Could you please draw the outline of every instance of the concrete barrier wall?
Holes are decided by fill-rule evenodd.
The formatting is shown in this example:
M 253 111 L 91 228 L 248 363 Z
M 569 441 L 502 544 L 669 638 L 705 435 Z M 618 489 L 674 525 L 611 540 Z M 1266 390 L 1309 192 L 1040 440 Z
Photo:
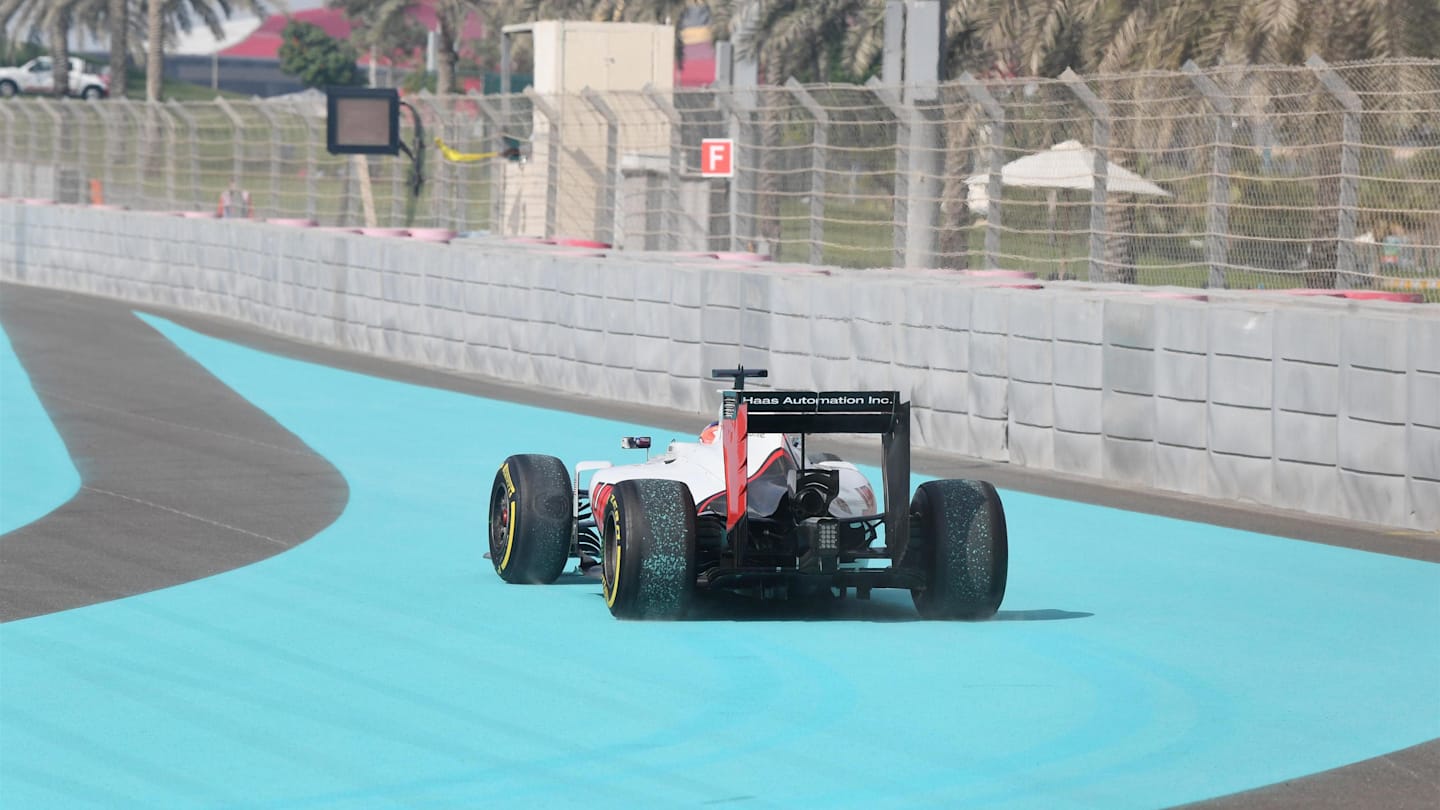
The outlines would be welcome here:
M 917 444 L 933 449 L 1148 487 L 1421 530 L 1440 530 L 1440 307 L 1223 292 L 1198 300 L 1127 287 L 1062 284 L 1034 290 L 985 285 L 936 274 L 730 264 L 712 259 L 613 254 L 477 240 L 438 244 L 252 223 L 0 202 L 0 278 L 219 315 L 324 345 L 592 396 L 703 412 L 715 407 L 708 369 L 740 363 L 770 368 L 772 383 L 791 388 L 898 388 L 913 400 Z

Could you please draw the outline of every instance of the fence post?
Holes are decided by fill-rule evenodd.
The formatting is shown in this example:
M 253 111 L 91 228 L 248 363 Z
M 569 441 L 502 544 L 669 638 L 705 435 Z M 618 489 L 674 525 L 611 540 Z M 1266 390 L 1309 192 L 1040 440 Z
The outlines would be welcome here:
M 545 227 L 545 236 L 549 238 L 557 235 L 558 213 L 559 162 L 561 154 L 561 127 L 562 121 L 558 111 L 534 91 L 532 87 L 527 87 L 524 93 L 531 101 L 535 109 L 543 115 L 549 123 L 547 138 L 547 177 Z
M 243 187 L 244 149 L 244 137 L 245 131 L 244 122 L 229 103 L 222 97 L 217 97 L 214 102 L 230 120 L 235 129 L 232 150 L 233 161 L 232 176 L 231 181 Z
M 101 120 L 103 194 L 105 203 L 118 204 L 119 196 L 115 187 L 115 168 L 117 164 L 116 153 L 117 143 L 120 139 L 114 119 L 115 105 L 119 100 L 110 100 L 96 105 L 95 109 Z
M 286 212 L 280 204 L 280 185 L 281 167 L 283 166 L 281 128 L 278 120 L 267 101 L 259 100 L 253 103 L 254 109 L 264 118 L 270 129 L 270 201 L 270 216 L 285 216 Z
M 829 117 L 817 100 L 792 76 L 784 85 L 802 104 L 813 119 L 812 134 L 812 158 L 810 200 L 810 263 L 816 265 L 823 264 L 825 205 L 825 177 L 827 170 Z
M 493 149 L 496 153 L 496 159 L 491 161 L 491 178 L 489 208 L 489 229 L 493 234 L 501 235 L 505 232 L 504 215 L 504 174 L 505 166 L 509 159 L 506 154 L 507 148 L 504 138 L 504 120 L 501 112 L 496 110 L 490 101 L 482 95 L 475 97 L 478 109 L 489 124 L 493 133 Z
M 678 250 L 680 243 L 681 188 L 681 176 L 683 164 L 683 118 L 675 107 L 651 83 L 646 83 L 642 91 L 647 99 L 667 120 L 670 128 L 669 139 L 670 143 L 667 184 L 667 201 L 665 213 L 666 241 L 667 249 Z
M 1363 110 L 1363 104 L 1360 98 L 1319 55 L 1312 55 L 1305 64 L 1314 72 L 1324 88 L 1338 101 L 1343 109 L 1337 232 L 1337 265 L 1336 288 L 1345 289 L 1352 287 L 1357 270 L 1355 249 L 1356 211 L 1358 198 L 1359 162 L 1358 148 L 1361 138 L 1359 117 Z
M 1209 267 L 1208 286 L 1212 288 L 1226 288 L 1225 272 L 1228 261 L 1228 226 L 1229 184 L 1233 107 L 1231 101 L 1211 78 L 1203 73 L 1194 61 L 1190 60 L 1181 67 L 1214 112 L 1214 136 L 1205 243 L 1206 260 Z
M 978 81 L 968 71 L 959 76 L 959 83 L 978 104 L 989 121 L 989 147 L 987 157 L 987 189 L 988 205 L 986 214 L 985 259 L 986 269 L 999 269 L 999 259 L 1002 221 L 1003 171 L 1004 160 L 1005 118 L 1004 110 L 985 86 Z
M 50 161 L 52 177 L 51 186 L 51 199 L 58 202 L 62 201 L 61 182 L 62 142 L 68 138 L 61 116 L 54 106 L 53 102 L 43 97 L 37 97 L 34 102 L 51 120 L 54 127 L 54 136 L 50 139 L 51 155 Z
M 303 107 L 297 104 L 295 112 L 302 122 L 306 131 L 306 217 L 318 223 L 317 199 L 318 195 L 317 184 L 317 174 L 319 169 L 316 157 L 316 151 L 319 142 L 314 119 Z
M 14 113 L 9 109 L 12 105 L 0 105 L 0 117 L 4 118 L 5 138 L 5 159 L 0 162 L 0 168 L 3 168 L 3 175 L 0 175 L 0 196 L 15 196 L 13 180 L 17 158 L 15 143 L 15 136 L 16 126 Z
M 752 240 L 756 231 L 755 210 L 757 187 L 755 182 L 758 170 L 754 165 L 756 150 L 745 146 L 746 129 L 753 129 L 750 118 L 752 114 L 740 101 L 740 88 L 732 87 L 717 92 L 716 99 L 730 115 L 729 135 L 734 145 L 733 164 L 733 175 L 729 181 L 729 210 L 731 241 L 731 251 L 744 251 L 752 247 L 747 243 Z M 744 88 L 746 98 L 754 98 L 754 88 Z
M 1105 281 L 1106 274 L 1104 270 L 1107 191 L 1108 179 L 1108 150 L 1111 128 L 1108 108 L 1072 69 L 1068 69 L 1059 77 L 1079 99 L 1092 116 L 1092 132 L 1094 160 L 1090 222 L 1089 277 L 1090 282 Z
M 191 185 L 191 204 L 198 209 L 202 206 L 198 135 L 196 122 L 188 110 L 178 101 L 170 99 L 167 103 L 173 114 L 185 124 L 187 132 L 187 140 L 190 146 L 190 166 L 189 170 Z
M 903 104 L 897 91 L 893 88 L 884 86 L 879 79 L 872 77 L 865 85 L 889 111 L 896 121 L 896 134 L 893 209 L 893 251 L 892 264 L 897 267 L 905 266 L 906 226 L 908 218 L 908 174 L 906 167 L 908 163 L 907 148 L 911 123 L 910 109 Z
M 621 185 L 619 177 L 619 126 L 618 117 L 598 93 L 586 85 L 581 92 L 581 97 L 588 104 L 606 121 L 605 180 L 600 190 L 597 206 L 601 212 L 609 208 L 608 223 L 596 235 L 599 240 L 614 245 L 616 241 L 617 226 L 621 215 Z

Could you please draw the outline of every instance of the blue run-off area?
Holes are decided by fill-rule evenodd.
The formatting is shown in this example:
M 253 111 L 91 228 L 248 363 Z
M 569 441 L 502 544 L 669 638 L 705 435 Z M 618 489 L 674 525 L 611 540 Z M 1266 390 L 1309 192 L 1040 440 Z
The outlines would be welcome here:
M 0 792 L 5 807 L 675 807 L 720 804 L 748 807 L 1152 808 L 1229 793 L 1343 765 L 1440 736 L 1440 566 L 1006 491 L 1011 541 L 1010 588 L 998 619 L 980 624 L 916 621 L 907 594 L 877 592 L 872 603 L 848 602 L 831 617 L 740 608 L 711 608 L 694 622 L 620 623 L 608 616 L 595 581 L 574 577 L 551 587 L 503 585 L 484 558 L 487 496 L 496 466 L 510 452 L 547 452 L 566 460 L 617 458 L 618 436 L 662 431 L 396 383 L 260 353 L 147 317 L 146 321 L 335 464 L 349 482 L 350 503 L 335 525 L 289 552 L 232 572 L 150 594 L 0 626 Z

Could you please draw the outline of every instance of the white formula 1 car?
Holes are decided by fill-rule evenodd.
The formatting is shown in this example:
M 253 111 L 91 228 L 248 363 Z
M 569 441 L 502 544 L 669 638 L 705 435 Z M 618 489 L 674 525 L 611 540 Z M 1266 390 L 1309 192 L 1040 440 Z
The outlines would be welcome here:
M 712 372 L 735 380 L 735 389 L 724 391 L 720 419 L 692 442 L 672 442 L 664 454 L 636 464 L 616 465 L 603 461 L 578 463 L 573 480 L 558 457 L 534 454 L 510 455 L 495 475 L 489 511 L 489 551 L 497 573 L 509 583 L 551 583 L 558 578 L 570 558 L 579 557 L 582 570 L 600 569 L 604 598 L 614 616 L 627 619 L 682 618 L 696 589 L 726 589 L 765 597 L 827 590 L 842 596 L 851 588 L 863 599 L 875 588 L 908 588 L 922 617 L 941 619 L 984 619 L 997 612 L 1007 584 L 1008 546 L 1003 506 L 993 486 L 985 481 L 941 480 L 922 483 L 910 499 L 910 406 L 893 391 L 829 392 L 743 390 L 746 378 L 767 376 L 764 370 L 742 368 Z M 875 489 L 855 465 L 826 454 L 806 457 L 806 435 L 824 433 L 880 434 L 882 441 L 883 508 L 877 508 Z M 624 449 L 649 449 L 649 437 L 623 438 Z

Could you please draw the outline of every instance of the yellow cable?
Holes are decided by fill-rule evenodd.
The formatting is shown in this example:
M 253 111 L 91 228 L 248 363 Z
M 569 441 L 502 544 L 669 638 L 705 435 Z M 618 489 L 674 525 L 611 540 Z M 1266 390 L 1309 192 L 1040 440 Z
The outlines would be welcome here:
M 443 157 L 448 161 L 464 163 L 480 161 L 497 156 L 499 152 L 469 153 L 460 152 L 445 144 L 443 140 L 437 136 L 434 140 Z

